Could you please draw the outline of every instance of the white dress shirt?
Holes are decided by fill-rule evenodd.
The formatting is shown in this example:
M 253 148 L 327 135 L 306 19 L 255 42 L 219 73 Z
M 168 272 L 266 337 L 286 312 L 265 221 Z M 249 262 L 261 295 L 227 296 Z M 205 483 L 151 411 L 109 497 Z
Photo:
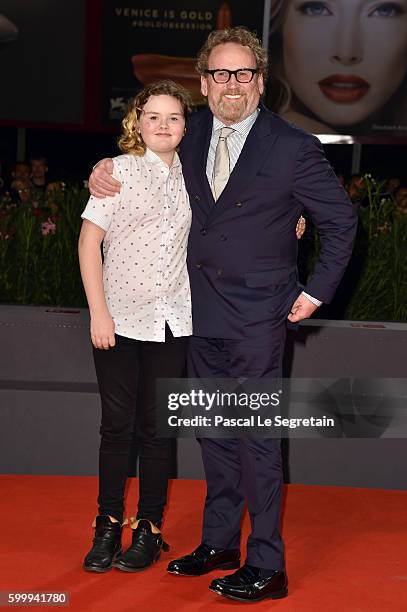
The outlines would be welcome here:
M 212 185 L 213 172 L 216 149 L 219 139 L 220 132 L 219 130 L 224 127 L 230 127 L 235 131 L 227 137 L 227 145 L 229 153 L 230 163 L 230 171 L 232 172 L 239 157 L 247 137 L 259 113 L 259 109 L 256 109 L 252 114 L 242 121 L 232 125 L 227 126 L 214 116 L 213 121 L 212 135 L 208 152 L 206 172 L 209 184 Z
M 103 243 L 104 262 L 103 267 L 104 290 L 109 311 L 115 323 L 116 334 L 140 340 L 164 342 L 166 321 L 175 337 L 192 335 L 192 326 L 190 288 L 186 264 L 187 241 L 191 222 L 191 213 L 180 162 L 176 153 L 172 166 L 168 167 L 155 153 L 148 149 L 144 156 L 122 155 L 113 159 L 114 167 L 113 175 L 122 185 L 120 194 L 100 200 L 91 196 L 82 216 L 106 231 Z
M 256 120 L 260 109 L 256 109 L 252 114 L 240 122 L 227 126 L 214 116 L 213 121 L 212 135 L 208 152 L 206 171 L 207 178 L 210 185 L 212 185 L 213 172 L 215 155 L 220 133 L 220 128 L 225 127 L 229 127 L 235 130 L 227 139 L 227 146 L 229 151 L 230 167 L 230 171 L 232 172 L 242 150 L 248 135 Z M 312 302 L 315 306 L 319 306 L 323 303 L 305 292 L 301 293 Z

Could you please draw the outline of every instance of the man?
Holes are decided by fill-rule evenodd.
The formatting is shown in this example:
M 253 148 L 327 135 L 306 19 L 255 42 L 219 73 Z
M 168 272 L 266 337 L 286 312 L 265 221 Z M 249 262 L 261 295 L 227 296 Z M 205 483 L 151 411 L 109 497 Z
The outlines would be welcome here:
M 30 165 L 24 161 L 14 163 L 11 169 L 11 181 L 7 187 L 11 194 L 12 199 L 16 202 L 29 201 L 32 195 L 32 185 L 30 179 Z
M 405 185 L 401 184 L 397 191 L 395 195 L 396 209 L 396 213 L 398 213 L 403 214 L 401 215 L 407 214 L 407 185 Z
M 46 188 L 48 184 L 47 176 L 48 170 L 48 165 L 47 161 L 45 157 L 34 157 L 30 159 L 31 171 L 31 180 L 34 187 L 37 191 L 41 192 L 45 192 Z
M 194 334 L 190 346 L 188 374 L 194 378 L 280 377 L 287 317 L 293 324 L 310 316 L 321 302 L 329 302 L 341 278 L 352 250 L 356 221 L 352 207 L 322 153 L 319 141 L 259 106 L 267 70 L 267 56 L 258 39 L 243 27 L 212 32 L 198 56 L 197 70 L 201 75 L 201 91 L 208 99 L 209 109 L 195 114 L 189 123 L 181 151 L 184 175 L 193 213 L 188 256 L 192 298 Z M 200 440 L 207 482 L 202 542 L 191 554 L 171 562 L 167 571 L 182 575 L 200 575 L 215 569 L 239 568 L 240 523 L 244 505 L 247 501 L 252 526 L 245 564 L 231 575 L 211 581 L 210 589 L 218 594 L 244 601 L 285 597 L 287 592 L 283 545 L 279 530 L 282 477 L 280 443 L 277 439 L 204 439 Z M 303 292 L 298 288 L 296 267 L 297 243 L 294 229 L 299 215 L 305 208 L 322 234 L 320 256 L 313 275 Z M 109 195 L 119 187 L 103 170 L 110 164 L 105 161 L 91 174 L 90 187 L 94 195 Z
M 17 162 L 12 166 L 11 173 L 12 180 L 25 179 L 30 179 L 31 171 L 30 166 L 27 162 L 21 161 Z

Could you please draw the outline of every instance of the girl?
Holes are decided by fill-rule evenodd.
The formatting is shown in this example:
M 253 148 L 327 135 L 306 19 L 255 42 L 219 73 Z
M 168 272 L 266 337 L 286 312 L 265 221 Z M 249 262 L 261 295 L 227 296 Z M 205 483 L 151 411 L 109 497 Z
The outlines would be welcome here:
M 189 202 L 176 149 L 182 138 L 191 104 L 188 92 L 169 80 L 150 84 L 138 94 L 122 123 L 123 129 L 118 144 L 123 154 L 114 159 L 114 176 L 122 184 L 121 193 L 98 202 L 91 196 L 82 216 L 84 220 L 79 241 L 79 254 L 82 278 L 90 310 L 93 351 L 102 404 L 101 440 L 99 460 L 99 510 L 96 519 L 93 546 L 85 558 L 83 568 L 88 571 L 105 572 L 113 567 L 130 572 L 146 568 L 159 558 L 162 549 L 168 550 L 160 531 L 167 492 L 170 458 L 170 440 L 155 438 L 155 383 L 158 378 L 177 378 L 183 374 L 187 336 L 192 334 L 190 291 L 186 265 L 186 248 L 191 219 Z M 137 517 L 132 522 L 132 545 L 122 553 L 121 541 L 124 507 L 124 494 L 134 427 L 137 433 L 139 449 L 139 499 Z M 103 240 L 104 261 L 102 266 L 100 247 Z

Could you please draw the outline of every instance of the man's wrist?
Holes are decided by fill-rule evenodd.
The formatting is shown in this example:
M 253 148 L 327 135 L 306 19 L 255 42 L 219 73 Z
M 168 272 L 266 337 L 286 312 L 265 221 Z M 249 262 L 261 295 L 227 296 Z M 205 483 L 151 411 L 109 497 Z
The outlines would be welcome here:
M 304 291 L 303 290 L 302 295 L 303 295 L 316 306 L 318 307 L 322 305 L 323 302 L 322 302 L 316 298 L 315 298 Z

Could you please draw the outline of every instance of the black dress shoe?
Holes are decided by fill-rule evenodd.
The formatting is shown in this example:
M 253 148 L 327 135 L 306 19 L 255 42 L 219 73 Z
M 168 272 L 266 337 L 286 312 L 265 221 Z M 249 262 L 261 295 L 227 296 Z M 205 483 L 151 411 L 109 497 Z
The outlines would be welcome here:
M 162 550 L 169 551 L 169 546 L 163 541 L 161 533 L 153 533 L 150 521 L 141 518 L 138 523 L 137 527 L 133 530 L 131 546 L 114 561 L 113 566 L 116 568 L 126 572 L 136 572 L 147 568 L 159 559 Z
M 238 549 L 228 550 L 219 548 L 215 548 L 204 544 L 201 544 L 190 554 L 170 562 L 168 566 L 167 571 L 171 573 L 187 576 L 197 576 L 205 574 L 215 569 L 233 569 L 239 567 L 240 563 L 240 552 Z
M 238 601 L 258 601 L 267 598 L 277 599 L 286 597 L 288 593 L 287 586 L 287 578 L 285 572 L 277 570 L 270 576 L 263 576 L 261 569 L 248 565 L 244 565 L 233 574 L 213 580 L 209 587 L 211 591 Z
M 102 573 L 108 571 L 112 568 L 112 563 L 115 558 L 121 551 L 121 542 L 122 526 L 119 522 L 113 523 L 108 516 L 102 515 L 98 515 L 96 519 L 95 535 L 93 541 L 93 546 L 84 559 L 83 567 L 86 571 L 90 571 Z

